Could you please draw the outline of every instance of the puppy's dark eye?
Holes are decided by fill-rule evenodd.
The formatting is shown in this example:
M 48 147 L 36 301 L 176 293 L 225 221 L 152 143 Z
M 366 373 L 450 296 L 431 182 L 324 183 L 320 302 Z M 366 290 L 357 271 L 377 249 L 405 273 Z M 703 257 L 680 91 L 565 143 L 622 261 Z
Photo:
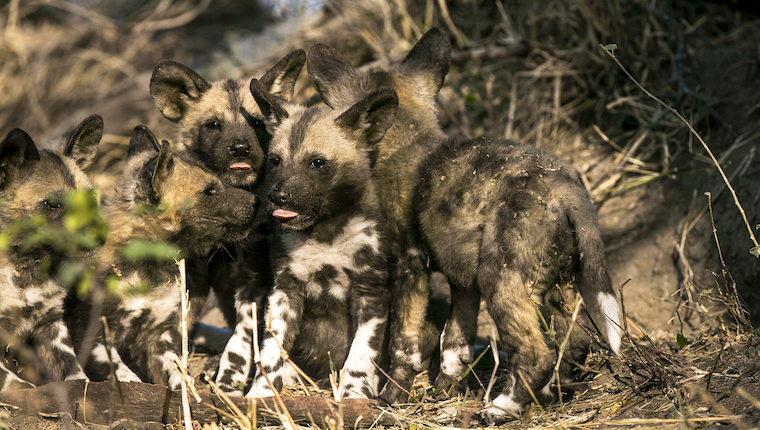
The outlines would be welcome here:
M 309 165 L 309 168 L 314 169 L 318 169 L 324 166 L 326 162 L 324 159 L 322 159 L 318 158 L 311 161 Z
M 56 210 L 61 208 L 63 204 L 62 203 L 58 198 L 54 197 L 49 197 L 43 201 L 43 203 L 48 209 L 52 210 Z
M 212 196 L 217 195 L 219 191 L 216 185 L 214 184 L 208 184 L 206 188 L 203 190 L 203 194 L 207 196 Z
M 266 128 L 266 124 L 262 120 L 258 119 L 254 119 L 252 123 L 252 125 L 254 129 L 259 128 Z
M 280 164 L 280 158 L 276 156 L 270 156 L 269 159 L 269 161 L 272 165 L 277 166 Z
M 216 130 L 221 130 L 222 127 L 220 123 L 217 121 L 212 120 L 204 124 L 205 127 L 209 129 Z

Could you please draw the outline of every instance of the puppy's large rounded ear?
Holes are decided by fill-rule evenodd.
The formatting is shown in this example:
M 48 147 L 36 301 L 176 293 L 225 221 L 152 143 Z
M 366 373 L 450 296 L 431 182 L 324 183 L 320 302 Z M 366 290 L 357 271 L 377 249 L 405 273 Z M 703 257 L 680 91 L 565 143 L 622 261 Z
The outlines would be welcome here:
M 451 59 L 451 46 L 448 38 L 442 30 L 434 27 L 424 34 L 413 47 L 399 66 L 399 70 L 406 78 L 414 80 L 418 91 L 424 91 L 427 96 L 432 99 L 443 86 L 445 78 L 449 71 Z
M 306 61 L 306 53 L 302 48 L 291 52 L 283 58 L 265 73 L 259 80 L 265 89 L 272 94 L 287 100 L 292 99 L 295 84 L 301 72 Z
M 146 153 L 150 154 L 144 158 L 143 164 L 138 167 L 134 174 L 134 186 L 133 195 L 134 203 L 145 203 L 156 204 L 160 202 L 160 192 L 162 183 L 169 175 L 173 167 L 173 154 L 167 141 L 158 142 L 154 134 L 146 126 L 136 126 L 131 138 L 127 155 L 127 160 L 141 154 Z
M 174 167 L 174 161 L 172 149 L 168 141 L 162 139 L 159 150 L 159 155 L 156 161 L 155 167 L 152 174 L 151 183 L 152 197 L 156 203 L 160 200 L 162 185 L 170 175 Z
M 100 115 L 94 114 L 84 120 L 71 132 L 69 137 L 65 143 L 64 151 L 64 155 L 75 160 L 78 167 L 83 170 L 90 166 L 96 154 L 103 134 L 104 124 L 103 119 Z
M 169 60 L 164 60 L 157 65 L 153 72 L 150 83 L 150 92 L 157 107 L 166 118 L 175 122 L 180 121 L 185 114 L 189 106 L 196 102 L 204 92 L 211 88 L 211 84 L 193 70 L 179 63 Z
M 127 155 L 127 159 L 145 151 L 150 151 L 156 153 L 160 150 L 160 146 L 155 136 L 147 127 L 141 125 L 137 125 L 134 130 L 130 140 Z
M 334 109 L 345 108 L 357 98 L 354 92 L 361 89 L 356 87 L 359 79 L 357 70 L 343 57 L 334 49 L 324 44 L 316 44 L 310 49 L 307 59 L 307 71 L 313 86 L 326 105 Z
M 275 128 L 289 116 L 287 112 L 282 106 L 278 98 L 266 91 L 266 90 L 260 81 L 256 79 L 252 79 L 250 86 L 250 90 L 256 102 L 261 110 L 268 128 Z
M 345 129 L 355 136 L 368 144 L 373 145 L 381 140 L 393 123 L 398 107 L 399 100 L 395 90 L 384 87 L 371 93 L 361 100 L 338 117 L 334 122 L 339 126 Z
M 18 128 L 13 128 L 0 143 L 0 190 L 12 182 L 16 173 L 23 165 L 33 163 L 40 160 L 40 156 L 37 147 L 29 135 L 24 131 Z

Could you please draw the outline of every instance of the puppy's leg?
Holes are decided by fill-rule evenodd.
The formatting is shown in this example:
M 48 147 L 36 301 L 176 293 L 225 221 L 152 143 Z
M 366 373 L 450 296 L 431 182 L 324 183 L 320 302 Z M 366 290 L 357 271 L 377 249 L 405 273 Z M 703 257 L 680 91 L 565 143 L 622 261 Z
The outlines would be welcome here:
M 451 314 L 441 334 L 441 358 L 440 371 L 434 383 L 436 387 L 443 388 L 449 395 L 454 396 L 465 391 L 467 384 L 465 379 L 454 383 L 449 387 L 455 379 L 463 375 L 474 359 L 473 355 L 474 341 L 477 331 L 477 320 L 479 307 L 480 295 L 476 289 L 470 289 L 466 290 L 452 285 L 451 292 Z
M 27 388 L 31 388 L 35 387 L 35 385 L 18 377 L 15 373 L 8 369 L 0 362 L 0 393 L 13 390 Z
M 303 311 L 303 296 L 294 289 L 276 288 L 269 297 L 268 308 L 265 318 L 266 331 L 260 353 L 261 363 L 266 376 L 258 369 L 251 388 L 245 396 L 254 398 L 274 396 L 274 392 L 267 379 L 272 383 L 274 389 L 278 392 L 286 385 L 296 382 L 296 372 L 284 358 L 291 349 L 300 328 L 300 321 Z
M 88 379 L 77 359 L 69 333 L 68 328 L 60 318 L 51 323 L 47 323 L 38 327 L 35 334 L 37 341 L 36 349 L 38 354 L 47 368 L 47 370 L 55 380 L 69 380 Z
M 183 377 L 180 368 L 181 336 L 178 329 L 179 312 L 172 312 L 164 322 L 155 326 L 138 328 L 139 332 L 130 348 L 132 354 L 139 354 L 131 358 L 141 361 L 140 368 L 147 372 L 151 383 L 165 384 L 172 390 L 180 389 Z
M 356 323 L 354 335 L 348 356 L 343 366 L 341 389 L 344 397 L 351 398 L 374 398 L 378 394 L 381 375 L 378 369 L 381 352 L 384 342 L 384 335 L 387 323 L 388 309 L 388 293 L 384 283 L 374 286 L 374 295 L 370 296 L 366 292 L 353 301 L 351 311 L 353 319 Z M 366 286 L 357 286 L 356 291 L 367 291 Z
M 521 412 L 524 406 L 532 400 L 531 390 L 536 396 L 549 381 L 552 375 L 555 353 L 549 342 L 539 318 L 537 306 L 531 294 L 532 285 L 525 274 L 504 268 L 500 273 L 481 269 L 478 280 L 490 314 L 497 328 L 502 346 L 508 357 L 507 369 L 508 383 L 493 403 L 485 412 L 494 415 L 516 414 Z M 499 279 L 487 279 L 492 273 L 499 273 Z
M 378 397 L 389 404 L 406 402 L 408 398 L 408 392 L 411 388 L 415 375 L 422 370 L 422 355 L 420 345 L 420 339 L 425 326 L 426 310 L 429 298 L 429 274 L 421 257 L 421 251 L 410 248 L 394 254 L 403 256 L 391 265 L 392 292 L 390 340 L 390 376 L 392 380 L 387 382 Z
M 110 366 L 113 365 L 117 379 L 122 382 L 141 382 L 140 378 L 123 362 L 121 357 L 116 348 L 112 347 L 106 349 L 105 345 L 100 342 L 96 342 L 92 351 L 89 361 L 86 366 L 89 372 L 97 375 L 101 375 L 106 379 L 110 374 Z
M 234 394 L 241 392 L 251 371 L 251 367 L 253 359 L 252 352 L 253 329 L 256 322 L 252 317 L 252 302 L 238 303 L 238 321 L 234 328 L 233 334 L 227 343 L 221 357 L 215 383 L 222 392 Z

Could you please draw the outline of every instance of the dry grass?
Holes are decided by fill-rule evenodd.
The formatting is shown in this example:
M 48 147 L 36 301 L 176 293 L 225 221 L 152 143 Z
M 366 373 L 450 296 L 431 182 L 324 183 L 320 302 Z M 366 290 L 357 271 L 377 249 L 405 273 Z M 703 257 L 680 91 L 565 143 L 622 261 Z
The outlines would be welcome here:
M 439 26 L 450 34 L 453 46 L 452 68 L 439 98 L 440 122 L 449 135 L 467 137 L 486 135 L 525 141 L 555 152 L 578 169 L 601 213 L 612 203 L 644 208 L 644 220 L 608 240 L 609 252 L 639 263 L 636 244 L 666 228 L 673 232 L 669 246 L 677 279 L 667 318 L 681 325 L 664 327 L 665 337 L 643 324 L 651 316 L 636 308 L 639 297 L 621 286 L 621 297 L 628 308 L 626 348 L 620 359 L 594 352 L 584 365 L 574 396 L 554 405 L 535 405 L 521 418 L 501 425 L 505 428 L 577 428 L 710 427 L 753 428 L 760 419 L 760 340 L 751 325 L 760 313 L 760 263 L 748 253 L 753 244 L 734 204 L 724 197 L 727 184 L 715 172 L 715 165 L 684 123 L 671 110 L 679 112 L 711 149 L 748 216 L 750 233 L 760 221 L 760 171 L 755 160 L 760 124 L 760 59 L 756 42 L 760 39 L 760 18 L 720 3 L 634 0 L 444 1 L 367 0 L 362 2 L 327 1 L 320 20 L 290 37 L 287 46 L 307 49 L 317 41 L 335 46 L 356 65 L 370 69 L 394 66 L 428 27 Z M 192 57 L 174 30 L 192 35 L 193 18 L 203 15 L 211 2 L 204 0 L 146 2 L 146 6 L 123 22 L 60 0 L 11 1 L 0 10 L 4 36 L 0 42 L 0 131 L 20 126 L 35 136 L 52 136 L 123 93 L 165 57 L 185 61 Z M 436 400 L 424 374 L 414 388 L 415 403 L 387 410 L 406 427 L 473 426 L 492 368 L 476 370 L 481 381 L 465 399 Z M 108 175 L 117 170 L 131 129 L 137 122 L 165 127 L 145 88 L 136 88 L 140 102 L 120 106 L 110 118 L 121 119 L 107 134 L 96 172 Z M 304 75 L 297 87 L 297 99 L 305 101 L 314 94 Z M 616 44 L 615 56 L 630 73 L 629 78 L 600 45 Z M 637 83 L 663 102 L 652 101 Z M 296 386 L 291 393 L 300 394 L 305 388 Z M 663 192 L 661 201 L 650 197 Z

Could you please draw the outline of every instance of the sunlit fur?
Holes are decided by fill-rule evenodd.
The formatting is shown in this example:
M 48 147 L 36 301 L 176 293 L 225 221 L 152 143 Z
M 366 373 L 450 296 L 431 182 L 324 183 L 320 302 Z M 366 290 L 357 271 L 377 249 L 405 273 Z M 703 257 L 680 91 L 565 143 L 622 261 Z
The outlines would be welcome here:
M 262 115 L 249 90 L 250 77 L 243 79 L 227 79 L 209 82 L 187 67 L 172 61 L 163 61 L 154 69 L 150 89 L 156 105 L 166 118 L 178 123 L 182 144 L 190 155 L 199 160 L 225 183 L 260 194 L 264 163 L 271 136 L 266 130 Z M 233 244 L 226 243 L 203 256 L 188 261 L 188 283 L 193 294 L 198 297 L 206 296 L 210 289 L 214 291 L 226 322 L 234 331 L 223 351 L 215 382 L 221 391 L 239 395 L 250 375 L 252 357 L 251 340 L 255 322 L 251 317 L 251 307 L 254 302 L 263 308 L 264 299 L 272 284 L 272 277 L 269 261 L 269 220 L 265 214 L 260 214 L 255 221 L 247 238 L 243 241 Z M 260 80 L 268 91 L 288 100 L 293 94 L 295 82 L 303 67 L 306 53 L 302 50 L 295 50 L 284 57 L 261 76 Z
M 62 264 L 70 257 L 85 257 L 83 249 L 83 255 L 66 255 L 65 251 L 46 245 L 25 246 L 25 242 L 35 231 L 26 231 L 20 235 L 11 237 L 9 246 L 0 253 L 0 359 L 0 391 L 33 386 L 31 382 L 21 379 L 4 365 L 7 358 L 19 358 L 31 365 L 24 374 L 38 382 L 87 378 L 77 361 L 67 327 L 63 324 L 63 300 L 69 288 L 57 277 Z M 63 200 L 64 194 L 80 189 L 89 189 L 93 186 L 82 170 L 89 166 L 97 150 L 103 128 L 102 117 L 94 115 L 85 120 L 74 130 L 62 139 L 49 145 L 49 149 L 39 149 L 25 132 L 15 128 L 0 144 L 0 231 L 6 232 L 17 222 L 27 221 L 37 215 L 55 227 L 62 229 L 66 208 Z
M 276 218 L 272 257 L 275 285 L 269 298 L 265 319 L 269 328 L 263 336 L 261 352 L 262 371 L 257 373 L 248 397 L 272 396 L 273 390 L 266 381 L 265 374 L 278 392 L 284 385 L 296 383 L 294 368 L 281 357 L 284 350 L 311 378 L 322 379 L 328 376 L 332 364 L 343 373 L 339 389 L 343 396 L 374 398 L 379 392 L 382 375 L 378 369 L 385 362 L 384 343 L 389 304 L 387 277 L 385 233 L 371 170 L 371 153 L 393 119 L 397 104 L 396 94 L 391 91 L 375 92 L 343 113 L 320 107 L 307 108 L 289 103 L 282 104 L 253 85 L 254 96 L 264 112 L 274 112 L 267 120 L 274 132 L 266 183 L 270 190 L 268 212 L 289 211 L 298 215 L 288 219 Z
M 391 330 L 391 377 L 405 389 L 409 388 L 418 363 L 405 357 L 416 357 L 428 292 L 427 257 L 431 267 L 446 274 L 452 289 L 451 314 L 441 339 L 443 367 L 434 385 L 445 386 L 463 373 L 473 358 L 470 352 L 476 331 L 477 304 L 482 296 L 495 321 L 503 348 L 509 358 L 507 373 L 516 382 L 518 372 L 524 375 L 532 392 L 539 392 L 551 378 L 556 356 L 556 340 L 572 329 L 571 342 L 566 358 L 581 359 L 589 341 L 579 326 L 568 327 L 576 292 L 580 292 L 592 318 L 616 354 L 620 346 L 619 309 L 610 282 L 594 208 L 575 172 L 559 159 L 533 147 L 486 138 L 463 141 L 448 140 L 437 125 L 434 99 L 449 69 L 450 49 L 447 37 L 439 29 L 432 29 L 416 44 L 398 68 L 390 72 L 361 73 L 330 48 L 318 44 L 308 53 L 307 68 L 315 87 L 327 105 L 339 110 L 377 88 L 387 85 L 398 92 L 400 104 L 395 124 L 378 145 L 378 157 L 374 168 L 382 210 L 388 221 L 393 295 Z M 506 386 L 496 407 L 487 411 L 517 412 L 531 399 L 525 385 L 520 382 Z M 389 402 L 406 401 L 405 393 L 394 384 L 387 383 L 380 397 Z M 544 321 L 553 322 L 556 339 L 549 339 Z M 454 392 L 464 389 L 464 383 L 457 383 Z M 565 371 L 573 367 L 563 363 Z
M 94 381 L 109 377 L 111 360 L 127 380 L 143 380 L 178 389 L 181 379 L 174 362 L 180 354 L 179 322 L 181 291 L 177 284 L 180 274 L 176 261 L 170 257 L 133 259 L 124 254 L 125 246 L 139 241 L 173 245 L 186 257 L 204 255 L 223 242 L 232 242 L 246 237 L 259 203 L 253 194 L 224 184 L 197 161 L 173 152 L 166 140 L 160 145 L 145 127 L 137 127 L 133 135 L 125 168 L 120 181 L 105 204 L 109 219 L 109 233 L 106 243 L 96 256 L 97 270 L 94 289 L 85 299 L 69 296 L 67 320 L 72 329 L 78 353 L 85 362 L 85 370 Z M 192 326 L 203 302 L 191 300 L 191 312 L 188 323 Z M 99 318 L 104 315 L 109 335 L 105 337 Z M 111 358 L 107 353 L 111 348 Z

